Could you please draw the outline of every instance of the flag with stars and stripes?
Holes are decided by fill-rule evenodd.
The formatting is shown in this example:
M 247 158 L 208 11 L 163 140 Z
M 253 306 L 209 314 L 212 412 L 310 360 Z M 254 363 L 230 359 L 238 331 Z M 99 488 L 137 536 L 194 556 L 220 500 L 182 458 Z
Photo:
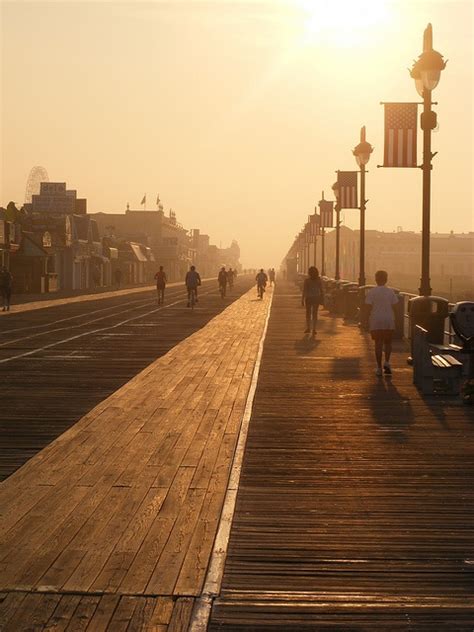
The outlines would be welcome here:
M 341 209 L 358 208 L 357 181 L 357 171 L 337 171 L 337 181 L 339 189 L 339 196 L 338 201 Z
M 308 216 L 309 233 L 313 239 L 317 236 L 320 235 L 320 216 L 315 213 L 313 214 Z
M 320 223 L 323 228 L 328 228 L 333 227 L 333 201 L 322 200 L 319 202 L 320 218 Z
M 385 139 L 384 154 L 384 167 L 417 167 L 417 103 L 384 103 L 385 113 L 385 131 L 384 135 Z

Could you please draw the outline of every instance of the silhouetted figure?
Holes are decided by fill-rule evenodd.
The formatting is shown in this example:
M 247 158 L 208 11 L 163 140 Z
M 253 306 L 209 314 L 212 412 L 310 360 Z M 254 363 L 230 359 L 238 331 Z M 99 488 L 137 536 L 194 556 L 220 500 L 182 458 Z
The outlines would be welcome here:
M 318 318 L 318 311 L 319 307 L 323 302 L 323 291 L 322 284 L 318 269 L 312 265 L 308 270 L 308 275 L 303 284 L 302 303 L 306 309 L 306 326 L 305 333 L 312 333 L 313 337 L 316 333 L 316 326 Z
M 158 305 L 164 304 L 164 297 L 167 280 L 166 272 L 165 274 L 163 267 L 164 266 L 160 266 L 158 271 L 155 275 L 154 278 L 156 281 L 157 292 L 158 298 Z
M 188 299 L 187 306 L 190 307 L 191 305 L 191 294 L 194 293 L 196 304 L 198 301 L 198 292 L 197 288 L 201 285 L 201 278 L 194 265 L 192 265 L 187 273 L 185 278 L 185 282 L 187 290 Z
M 275 269 L 273 268 L 269 270 L 269 275 L 270 286 L 274 285 L 275 283 L 276 276 Z
M 265 291 L 266 285 L 268 281 L 268 277 L 265 273 L 263 269 L 260 269 L 260 270 L 255 277 L 257 285 L 257 294 L 260 299 L 263 299 L 263 295 Z
M 8 269 L 4 265 L 0 270 L 0 294 L 2 298 L 3 306 L 3 311 L 9 311 L 10 307 L 12 288 L 13 278 L 11 274 Z
M 369 328 L 371 336 L 375 343 L 376 371 L 376 376 L 382 376 L 382 359 L 383 351 L 385 351 L 385 361 L 383 367 L 383 373 L 391 376 L 390 355 L 391 357 L 393 332 L 395 328 L 395 317 L 394 310 L 395 306 L 399 301 L 393 289 L 385 287 L 389 276 L 385 270 L 378 270 L 375 275 L 375 280 L 378 286 L 370 289 L 367 293 L 365 302 L 369 306 Z
M 232 290 L 234 282 L 234 272 L 231 267 L 230 267 L 228 271 L 227 272 L 227 278 L 230 291 L 231 290 Z
M 115 271 L 114 275 L 115 279 L 115 282 L 118 289 L 121 287 L 122 276 L 122 272 L 121 269 L 117 268 Z
M 218 277 L 219 293 L 220 291 L 221 298 L 225 298 L 228 279 L 228 275 L 226 271 L 224 265 L 219 272 Z

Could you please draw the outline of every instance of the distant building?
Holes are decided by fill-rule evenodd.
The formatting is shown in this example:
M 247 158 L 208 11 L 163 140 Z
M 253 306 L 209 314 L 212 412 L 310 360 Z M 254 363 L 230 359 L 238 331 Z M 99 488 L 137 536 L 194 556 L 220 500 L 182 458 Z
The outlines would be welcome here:
M 67 190 L 66 183 L 52 182 L 40 182 L 40 194 L 33 194 L 31 204 L 25 205 L 28 211 L 39 213 L 46 213 L 67 215 L 78 214 L 82 215 L 87 213 L 87 203 L 86 199 L 77 199 L 77 190 Z
M 421 234 L 407 231 L 387 232 L 366 230 L 366 283 L 373 283 L 374 274 L 379 268 L 389 271 L 391 285 L 417 294 L 421 272 Z M 430 268 L 431 284 L 434 294 L 441 293 L 454 300 L 470 297 L 474 299 L 474 232 L 456 234 L 452 233 L 432 233 L 430 243 Z M 359 231 L 341 227 L 340 264 L 341 279 L 357 280 L 359 265 Z M 326 234 L 326 274 L 332 277 L 335 273 L 335 230 Z M 318 238 L 318 262 L 320 266 L 320 238 Z
M 156 211 L 132 210 L 128 208 L 124 213 L 95 213 L 90 215 L 97 221 L 100 230 L 104 235 L 143 244 L 150 247 L 157 265 L 163 265 L 170 281 L 182 280 L 186 272 L 195 259 L 195 254 L 191 238 L 187 230 L 178 223 L 175 215 L 171 210 L 168 217 L 164 215 L 162 204 Z

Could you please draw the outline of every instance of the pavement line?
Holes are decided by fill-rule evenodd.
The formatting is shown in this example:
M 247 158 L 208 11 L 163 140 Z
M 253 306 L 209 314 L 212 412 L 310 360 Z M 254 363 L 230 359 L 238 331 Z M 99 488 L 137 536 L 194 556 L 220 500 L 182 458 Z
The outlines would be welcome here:
M 27 352 L 6 358 L 0 360 L 0 365 L 10 361 L 33 355 L 37 353 L 64 343 L 75 340 L 84 336 L 91 335 L 119 327 L 130 322 L 168 308 L 181 303 L 186 302 L 186 298 L 182 298 L 179 300 L 174 302 L 150 311 L 137 315 L 113 325 L 81 333 L 59 341 L 31 350 Z M 201 296 L 205 296 L 212 293 L 213 290 L 210 291 L 199 295 Z
M 233 460 L 228 485 L 217 532 L 201 596 L 196 599 L 188 632 L 206 632 L 211 614 L 213 600 L 220 593 L 231 529 L 235 508 L 244 454 L 248 432 L 259 375 L 263 350 L 269 322 L 274 292 L 272 291 L 269 302 L 267 315 L 260 341 L 251 381 L 241 424 L 238 441 Z

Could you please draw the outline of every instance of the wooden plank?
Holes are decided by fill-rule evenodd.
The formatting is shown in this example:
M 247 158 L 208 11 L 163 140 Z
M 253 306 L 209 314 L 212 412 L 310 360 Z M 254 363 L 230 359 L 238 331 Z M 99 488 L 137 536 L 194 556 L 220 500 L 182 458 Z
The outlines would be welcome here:
M 120 595 L 115 595 L 108 594 L 102 596 L 99 602 L 87 628 L 87 632 L 102 632 L 110 628 L 109 626 L 120 599 Z
M 80 595 L 63 595 L 59 603 L 44 628 L 45 632 L 61 632 L 67 628 L 81 600 Z

